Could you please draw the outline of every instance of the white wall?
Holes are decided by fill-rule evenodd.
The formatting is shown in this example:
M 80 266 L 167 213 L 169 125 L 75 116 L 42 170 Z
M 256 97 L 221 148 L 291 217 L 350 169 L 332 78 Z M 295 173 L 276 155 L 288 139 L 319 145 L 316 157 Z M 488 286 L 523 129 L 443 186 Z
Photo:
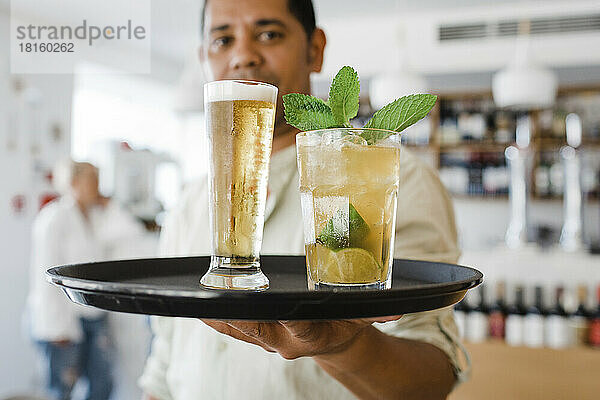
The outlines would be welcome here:
M 0 397 L 37 393 L 42 384 L 37 369 L 38 358 L 23 322 L 26 318 L 24 314 L 29 285 L 29 267 L 31 226 L 39 207 L 39 195 L 52 190 L 43 176 L 59 158 L 70 153 L 72 99 L 74 83 L 73 75 L 20 75 L 10 74 L 9 43 L 9 12 L 0 8 L 0 54 L 5 54 L 0 59 L 0 268 L 2 275 L 0 282 L 0 303 L 3 311 L 0 316 Z M 111 326 L 119 332 L 115 344 L 120 352 L 118 368 L 121 379 L 117 383 L 115 400 L 140 398 L 141 393 L 134 383 L 141 370 L 147 349 L 149 334 L 144 317 L 114 314 Z M 175 81 L 177 69 L 167 61 L 153 58 L 153 72 L 149 78 L 164 81 Z M 25 207 L 22 213 L 16 214 L 11 207 L 11 199 L 18 194 L 24 195 L 26 200 Z M 26 100 L 33 94 L 39 101 L 37 108 L 31 108 Z M 17 80 L 24 89 L 19 92 L 13 88 Z M 56 140 L 54 134 L 56 127 L 60 132 L 60 138 Z M 16 144 L 11 147 L 7 145 L 11 140 Z
M 13 393 L 24 392 L 35 385 L 35 354 L 22 326 L 22 320 L 28 288 L 28 279 L 30 227 L 38 208 L 39 194 L 47 188 L 41 173 L 36 172 L 35 165 L 42 169 L 51 164 L 62 154 L 67 154 L 69 147 L 69 137 L 72 77 L 59 75 L 50 77 L 41 75 L 22 77 L 9 75 L 8 40 L 9 16 L 0 12 L 0 54 L 6 55 L 0 59 L 0 255 L 0 265 L 2 273 L 0 296 L 3 311 L 0 317 L 0 353 L 3 360 L 0 364 L 0 397 Z M 19 115 L 19 99 L 12 88 L 16 79 L 21 79 L 25 89 L 36 88 L 40 96 L 39 121 L 39 130 L 32 133 L 31 113 L 27 113 L 22 120 L 12 124 L 9 132 L 9 119 Z M 25 209 L 22 214 L 15 215 L 11 208 L 11 197 L 20 193 L 26 197 Z M 20 127 L 15 148 L 7 149 L 7 141 L 15 125 Z M 55 124 L 62 131 L 61 141 L 54 141 L 50 134 Z M 37 150 L 31 147 L 38 142 Z

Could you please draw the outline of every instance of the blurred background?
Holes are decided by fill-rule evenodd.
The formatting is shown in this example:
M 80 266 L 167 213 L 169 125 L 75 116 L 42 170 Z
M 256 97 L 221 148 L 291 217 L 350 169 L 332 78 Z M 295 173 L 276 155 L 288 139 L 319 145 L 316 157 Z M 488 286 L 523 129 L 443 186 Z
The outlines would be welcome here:
M 579 0 L 565 1 L 420 0 L 369 0 L 314 0 L 318 25 L 324 29 L 328 39 L 323 72 L 313 77 L 313 94 L 326 98 L 330 80 L 341 65 L 353 65 L 361 79 L 361 107 L 358 120 L 364 120 L 390 101 L 407 93 L 430 92 L 440 97 L 429 117 L 406 131 L 404 144 L 437 170 L 454 200 L 463 264 L 475 266 L 486 274 L 485 289 L 470 294 L 458 307 L 457 318 L 474 362 L 472 380 L 459 388 L 451 399 L 500 398 L 592 398 L 597 394 L 600 365 L 600 303 L 600 114 L 600 2 Z M 117 200 L 144 227 L 136 246 L 114 250 L 115 257 L 154 256 L 163 216 L 176 203 L 181 189 L 192 180 L 202 178 L 207 169 L 207 150 L 203 129 L 203 71 L 198 59 L 200 0 L 151 0 L 151 73 L 144 74 L 119 73 L 109 60 L 83 60 L 72 74 L 11 74 L 9 57 L 0 58 L 0 252 L 1 258 L 0 399 L 22 394 L 40 394 L 41 382 L 36 354 L 27 333 L 26 300 L 28 290 L 32 224 L 40 209 L 58 196 L 51 183 L 53 165 L 65 156 L 94 163 L 100 169 L 100 192 Z M 145 317 L 111 314 L 110 324 L 115 333 L 118 379 L 113 399 L 134 399 L 142 395 L 134 384 L 143 366 L 150 336 Z M 75 0 L 24 2 L 12 1 L 13 14 L 52 24 L 78 23 L 82 5 Z M 0 52 L 8 55 L 11 1 L 0 0 Z M 96 12 L 111 13 L 99 3 Z M 124 50 L 134 55 L 138 49 L 133 46 Z

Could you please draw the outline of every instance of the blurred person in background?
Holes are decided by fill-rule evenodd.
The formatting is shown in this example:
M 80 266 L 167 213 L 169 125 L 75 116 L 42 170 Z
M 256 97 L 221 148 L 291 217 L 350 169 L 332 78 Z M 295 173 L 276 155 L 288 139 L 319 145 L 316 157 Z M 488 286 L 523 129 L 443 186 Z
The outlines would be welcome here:
M 28 300 L 31 334 L 43 358 L 43 367 L 47 394 L 53 399 L 68 399 L 76 383 L 83 377 L 87 383 L 87 400 L 108 400 L 113 388 L 113 361 L 112 340 L 108 327 L 108 312 L 72 303 L 59 288 L 53 286 L 45 280 L 45 270 L 55 265 L 106 260 L 110 258 L 112 248 L 125 239 L 141 235 L 144 228 L 115 202 L 99 194 L 98 168 L 89 163 L 69 160 L 59 162 L 53 172 L 53 185 L 62 196 L 41 210 L 34 223 L 32 237 L 32 249 L 30 282 L 30 291 Z
M 170 400 L 215 399 L 434 399 L 445 398 L 455 384 L 465 379 L 466 373 L 459 359 L 460 345 L 451 307 L 440 310 L 381 319 L 386 323 L 376 324 L 371 320 L 330 321 L 278 321 L 274 322 L 199 320 L 187 318 L 154 317 L 152 321 L 155 334 L 150 355 L 139 383 L 150 399 Z M 304 243 L 295 140 L 298 130 L 285 122 L 281 96 L 291 92 L 310 94 L 310 74 L 321 70 L 326 41 L 324 32 L 316 27 L 313 6 L 311 0 L 207 0 L 202 16 L 203 28 L 201 56 L 207 67 L 210 79 L 244 79 L 268 82 L 279 88 L 269 175 L 269 193 L 266 206 L 262 254 L 304 254 Z M 435 172 L 404 148 L 400 163 L 401 178 L 396 228 L 395 257 L 448 262 L 456 262 L 459 255 L 452 203 Z M 179 206 L 168 217 L 161 235 L 161 250 L 164 255 L 210 254 L 210 236 L 207 179 L 188 187 Z

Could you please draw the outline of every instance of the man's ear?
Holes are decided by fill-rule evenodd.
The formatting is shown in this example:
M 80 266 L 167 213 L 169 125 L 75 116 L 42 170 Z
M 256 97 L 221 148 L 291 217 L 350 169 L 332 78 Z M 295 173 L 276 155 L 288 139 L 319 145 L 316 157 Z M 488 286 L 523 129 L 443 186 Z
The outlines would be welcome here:
M 326 36 L 323 30 L 319 28 L 316 28 L 311 37 L 309 44 L 308 54 L 309 58 L 310 68 L 312 72 L 320 72 L 323 64 L 324 51 L 326 44 Z

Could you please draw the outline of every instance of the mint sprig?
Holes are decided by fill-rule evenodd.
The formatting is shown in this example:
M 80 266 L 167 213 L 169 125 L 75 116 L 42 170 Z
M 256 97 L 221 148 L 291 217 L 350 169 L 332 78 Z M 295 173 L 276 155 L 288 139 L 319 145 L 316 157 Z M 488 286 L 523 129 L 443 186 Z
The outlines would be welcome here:
M 359 107 L 359 103 L 360 85 L 358 76 L 355 70 L 348 66 L 344 66 L 339 71 L 334 78 L 330 87 L 328 102 L 337 125 L 347 127 L 351 127 L 349 121 L 357 115 Z
M 283 95 L 285 118 L 289 124 L 303 131 L 320 129 L 352 127 L 349 121 L 357 115 L 359 107 L 360 84 L 358 76 L 355 70 L 348 66 L 343 66 L 333 79 L 329 93 L 329 98 L 326 102 L 313 96 L 295 93 Z M 400 132 L 422 119 L 428 114 L 435 104 L 437 96 L 429 94 L 415 94 L 399 98 L 375 113 L 364 127 L 396 132 Z M 366 130 L 360 135 L 370 144 L 374 144 L 392 134 L 391 132 L 382 132 Z

